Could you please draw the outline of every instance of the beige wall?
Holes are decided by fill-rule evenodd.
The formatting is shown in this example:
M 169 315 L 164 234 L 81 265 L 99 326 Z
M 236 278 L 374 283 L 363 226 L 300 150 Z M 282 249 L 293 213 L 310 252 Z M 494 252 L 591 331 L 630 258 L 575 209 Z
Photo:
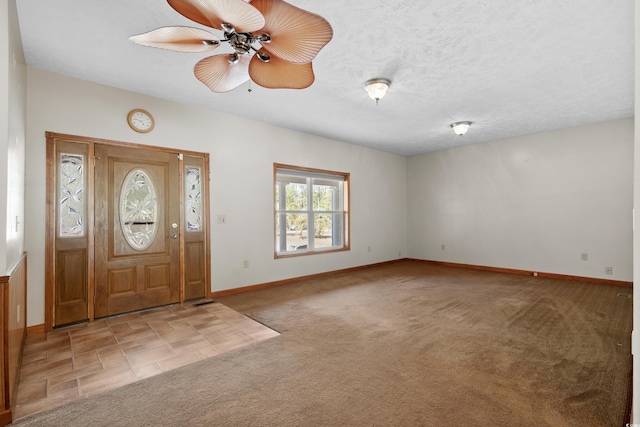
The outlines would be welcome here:
M 27 249 L 29 253 L 29 325 L 43 323 L 44 290 L 45 132 L 48 131 L 211 153 L 211 217 L 226 214 L 227 224 L 212 223 L 211 246 L 212 290 L 221 290 L 380 262 L 406 256 L 406 158 L 349 144 L 300 133 L 208 110 L 192 107 L 30 68 L 28 72 L 28 106 L 27 155 L 31 166 L 27 179 Z M 273 168 L 275 162 L 351 173 L 351 251 L 296 258 L 274 260 Z M 147 134 L 139 134 L 130 129 L 126 121 L 127 113 L 134 108 L 143 108 L 155 115 L 155 129 Z M 243 268 L 243 260 L 248 260 L 251 268 Z
M 408 230 L 408 248 L 410 256 L 423 259 L 626 281 L 632 281 L 633 130 L 633 119 L 629 118 L 548 132 L 415 156 L 408 160 Z M 605 274 L 605 267 L 613 267 L 613 275 Z M 588 261 L 580 260 L 583 253 L 588 254 Z

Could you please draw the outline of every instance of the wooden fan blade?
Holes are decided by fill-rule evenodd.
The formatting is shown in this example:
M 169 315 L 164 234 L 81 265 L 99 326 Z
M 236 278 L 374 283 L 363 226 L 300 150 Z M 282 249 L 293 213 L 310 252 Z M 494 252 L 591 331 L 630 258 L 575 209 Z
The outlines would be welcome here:
M 270 61 L 266 63 L 259 59 L 258 55 L 254 55 L 249 64 L 249 74 L 252 80 L 257 84 L 263 87 L 273 89 L 277 88 L 302 89 L 309 87 L 315 80 L 311 62 L 303 63 L 294 63 L 286 61 L 272 54 Z M 264 52 L 266 50 L 260 49 Z
M 169 5 L 174 8 L 177 12 L 194 21 L 207 26 L 218 29 L 222 29 L 222 23 L 226 23 L 234 26 L 237 32 L 252 32 L 261 29 L 265 23 L 264 18 L 260 12 L 250 4 L 242 0 L 168 0 Z
M 249 80 L 248 70 L 250 58 L 249 55 L 241 55 L 236 63 L 229 63 L 229 58 L 233 55 L 222 54 L 212 56 L 205 58 L 197 63 L 194 68 L 194 73 L 197 79 L 199 80 L 213 91 L 221 93 L 229 91 Z
M 173 27 L 162 27 L 143 34 L 131 36 L 129 39 L 133 42 L 140 45 L 165 49 L 183 52 L 204 52 L 216 49 L 219 45 L 219 39 L 212 34 L 204 30 L 190 27 L 181 27 L 175 26 Z
M 264 44 L 270 52 L 289 62 L 303 63 L 312 61 L 320 50 L 333 38 L 333 31 L 331 25 L 321 16 L 303 10 L 281 0 L 253 0 L 251 4 L 263 14 L 265 19 L 265 25 L 261 31 L 270 35 L 271 43 Z

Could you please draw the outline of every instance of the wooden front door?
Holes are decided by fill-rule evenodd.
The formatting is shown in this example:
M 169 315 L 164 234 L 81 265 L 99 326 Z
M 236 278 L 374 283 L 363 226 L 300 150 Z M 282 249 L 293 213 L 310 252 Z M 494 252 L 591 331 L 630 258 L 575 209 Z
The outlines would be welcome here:
M 45 273 L 45 332 L 56 327 L 103 317 L 207 296 L 210 287 L 208 209 L 208 154 L 47 132 L 47 223 Z
M 95 144 L 95 227 L 95 317 L 103 317 L 178 302 L 180 298 L 180 180 L 178 155 L 174 153 L 136 148 Z

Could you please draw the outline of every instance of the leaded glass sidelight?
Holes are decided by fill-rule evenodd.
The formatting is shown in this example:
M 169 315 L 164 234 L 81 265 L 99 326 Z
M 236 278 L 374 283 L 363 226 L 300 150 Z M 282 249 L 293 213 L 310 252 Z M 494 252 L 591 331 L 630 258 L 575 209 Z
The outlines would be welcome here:
M 157 194 L 150 176 L 143 169 L 133 169 L 125 178 L 121 192 L 120 205 L 120 220 L 123 233 L 126 240 L 131 247 L 137 250 L 145 250 L 151 245 L 155 236 L 157 229 L 157 215 L 158 209 Z
M 201 185 L 201 171 L 199 167 L 187 166 L 185 169 L 185 208 L 186 230 L 189 231 L 200 231 L 202 228 L 202 208 Z
M 84 235 L 84 179 L 84 156 L 76 154 L 70 154 L 60 153 L 59 176 L 59 231 L 60 237 L 75 237 Z

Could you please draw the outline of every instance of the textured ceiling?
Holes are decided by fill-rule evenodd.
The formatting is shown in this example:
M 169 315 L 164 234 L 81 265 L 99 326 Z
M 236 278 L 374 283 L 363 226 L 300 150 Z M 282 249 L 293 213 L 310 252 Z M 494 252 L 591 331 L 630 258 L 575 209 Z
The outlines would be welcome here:
M 175 101 L 195 105 L 305 132 L 403 155 L 409 155 L 618 118 L 633 116 L 634 24 L 634 0 L 403 0 L 335 1 L 289 0 L 293 5 L 325 17 L 333 26 L 334 38 L 313 61 L 316 80 L 310 88 L 302 90 L 265 89 L 253 84 L 249 93 L 247 83 L 228 93 L 213 93 L 193 76 L 193 65 L 208 54 L 191 54 L 141 47 L 130 42 L 127 37 L 163 26 L 180 25 L 199 26 L 180 15 L 162 0 L 18 0 L 17 4 L 25 55 L 29 66 Z M 391 79 L 391 87 L 378 106 L 366 94 L 361 83 L 376 76 Z M 448 126 L 463 119 L 474 122 L 466 136 L 456 136 Z

